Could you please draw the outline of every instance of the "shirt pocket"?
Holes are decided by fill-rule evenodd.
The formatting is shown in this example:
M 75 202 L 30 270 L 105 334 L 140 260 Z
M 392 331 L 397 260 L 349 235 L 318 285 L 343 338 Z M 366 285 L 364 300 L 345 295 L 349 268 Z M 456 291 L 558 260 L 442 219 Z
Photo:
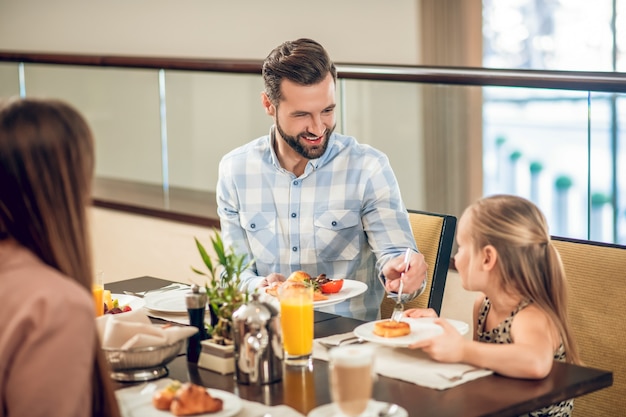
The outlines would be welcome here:
M 277 249 L 276 226 L 276 216 L 275 212 L 240 212 L 240 222 L 243 229 L 245 230 L 250 248 L 254 259 L 266 263 L 274 263 L 277 257 L 278 249 Z
M 314 221 L 315 231 L 315 243 L 318 256 L 324 260 L 331 261 L 347 261 L 356 258 L 360 249 L 360 244 L 363 233 L 359 212 L 347 210 L 331 210 L 325 212 L 316 214 Z

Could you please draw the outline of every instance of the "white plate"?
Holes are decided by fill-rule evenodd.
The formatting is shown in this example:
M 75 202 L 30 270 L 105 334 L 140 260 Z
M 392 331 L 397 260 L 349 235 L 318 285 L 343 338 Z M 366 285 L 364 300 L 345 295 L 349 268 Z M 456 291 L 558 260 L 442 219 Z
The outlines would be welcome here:
M 344 279 L 344 282 L 342 288 L 338 293 L 330 294 L 324 294 L 329 297 L 327 300 L 318 301 L 314 302 L 314 308 L 323 307 L 332 305 L 337 304 L 343 301 L 354 297 L 359 295 L 363 293 L 367 290 L 368 286 L 364 283 L 359 281 L 348 279 Z
M 343 301 L 359 295 L 365 292 L 368 288 L 367 284 L 363 283 L 359 281 L 344 279 L 344 282 L 342 288 L 338 293 L 330 294 L 325 294 L 328 298 L 327 300 L 315 301 L 314 304 L 314 308 L 326 307 L 332 305 L 337 304 Z M 271 304 L 279 304 L 279 302 Z M 270 296 L 276 299 L 276 297 Z
M 121 411 L 122 417 L 171 417 L 174 415 L 168 411 L 157 410 L 152 404 L 152 395 L 159 389 L 163 389 L 172 380 L 168 379 L 164 379 L 148 385 L 144 384 L 130 388 L 117 390 L 116 394 Z M 201 417 L 230 417 L 235 415 L 240 412 L 243 406 L 242 400 L 237 396 L 230 392 L 214 389 L 206 388 L 210 395 L 223 400 L 223 408 L 220 412 L 199 414 L 194 416 Z
M 411 328 L 411 334 L 400 337 L 387 338 L 375 335 L 373 332 L 375 322 L 371 322 L 365 323 L 355 328 L 354 333 L 357 336 L 367 341 L 393 347 L 407 347 L 415 342 L 437 336 L 443 332 L 442 327 L 434 323 L 435 318 L 410 318 L 404 317 L 402 321 L 409 323 Z M 460 334 L 466 334 L 469 330 L 469 324 L 458 320 L 446 319 L 449 323 L 455 327 Z
M 333 403 L 320 406 L 310 411 L 307 417 L 339 417 L 342 415 L 340 414 Z M 388 403 L 371 400 L 365 412 L 359 417 L 377 417 L 379 413 Z M 400 406 L 399 405 L 397 410 L 393 416 L 396 417 L 408 417 L 407 410 Z
M 145 302 L 145 307 L 151 310 L 158 311 L 158 312 L 187 314 L 187 310 L 185 298 L 185 294 L 189 292 L 189 288 L 186 287 L 178 289 L 151 293 L 146 294 L 143 299 Z
M 136 296 L 124 294 L 118 294 L 112 293 L 111 296 L 112 300 L 117 298 L 118 302 L 118 305 L 120 308 L 126 305 L 129 305 L 133 311 L 140 309 L 145 305 L 145 301 L 141 298 Z

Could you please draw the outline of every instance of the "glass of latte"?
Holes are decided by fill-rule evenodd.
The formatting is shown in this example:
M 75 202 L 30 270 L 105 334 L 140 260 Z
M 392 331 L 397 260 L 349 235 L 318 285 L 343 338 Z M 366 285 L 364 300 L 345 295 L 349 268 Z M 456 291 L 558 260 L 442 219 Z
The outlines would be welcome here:
M 334 348 L 329 351 L 329 374 L 331 398 L 339 415 L 349 417 L 356 417 L 364 414 L 372 397 L 372 393 L 375 376 L 374 367 L 375 347 L 370 345 L 347 345 Z

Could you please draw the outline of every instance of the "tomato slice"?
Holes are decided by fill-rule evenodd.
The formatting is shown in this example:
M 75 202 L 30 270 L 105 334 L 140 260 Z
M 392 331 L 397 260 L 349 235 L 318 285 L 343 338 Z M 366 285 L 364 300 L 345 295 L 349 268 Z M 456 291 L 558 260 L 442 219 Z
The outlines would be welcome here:
M 327 294 L 336 293 L 340 291 L 343 286 L 344 279 L 335 279 L 322 284 L 320 286 L 322 293 Z

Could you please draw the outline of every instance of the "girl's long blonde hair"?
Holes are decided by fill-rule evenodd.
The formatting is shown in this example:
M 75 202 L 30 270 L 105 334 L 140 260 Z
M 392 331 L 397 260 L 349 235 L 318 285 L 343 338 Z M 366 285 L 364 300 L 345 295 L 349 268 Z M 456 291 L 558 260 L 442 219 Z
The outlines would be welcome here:
M 499 255 L 499 271 L 502 278 L 502 287 L 510 289 L 524 299 L 530 300 L 548 315 L 559 331 L 567 356 L 568 363 L 580 363 L 580 357 L 568 323 L 567 304 L 567 283 L 564 269 L 557 249 L 552 244 L 547 223 L 545 217 L 535 204 L 521 197 L 510 195 L 496 195 L 480 199 L 466 210 L 470 213 L 470 234 L 476 249 L 491 245 L 496 249 Z

